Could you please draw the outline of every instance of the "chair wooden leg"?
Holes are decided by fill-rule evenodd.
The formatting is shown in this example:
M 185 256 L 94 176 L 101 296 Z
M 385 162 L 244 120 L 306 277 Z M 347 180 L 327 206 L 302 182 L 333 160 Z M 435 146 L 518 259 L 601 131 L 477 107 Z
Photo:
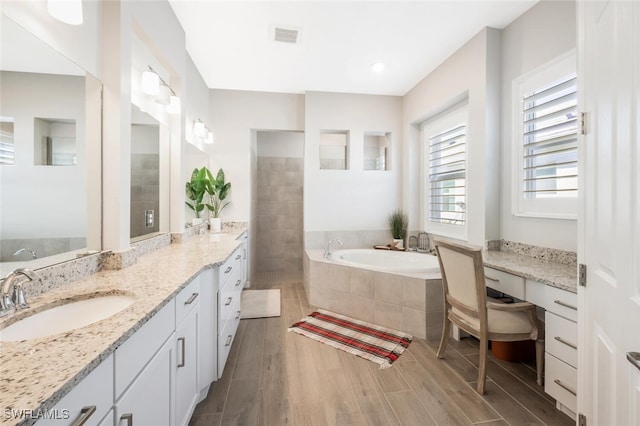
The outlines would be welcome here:
M 488 349 L 488 341 L 483 339 L 480 340 L 479 357 L 479 363 L 478 370 L 479 368 L 478 376 L 477 391 L 480 395 L 484 395 L 486 376 L 487 353 Z
M 544 358 L 544 339 L 539 339 L 535 341 L 536 347 L 536 365 L 537 381 L 538 385 L 543 386 Z
M 440 343 L 437 355 L 438 358 L 443 358 L 444 354 L 445 351 L 447 347 L 450 330 L 450 322 L 448 318 L 447 318 L 445 313 L 445 317 L 443 323 L 443 329 Z

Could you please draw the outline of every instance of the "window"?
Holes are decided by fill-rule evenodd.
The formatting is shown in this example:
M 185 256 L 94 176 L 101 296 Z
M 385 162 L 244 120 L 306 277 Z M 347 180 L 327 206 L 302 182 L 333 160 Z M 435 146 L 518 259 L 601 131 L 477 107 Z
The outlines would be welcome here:
M 426 188 L 425 217 L 425 229 L 445 235 L 460 236 L 466 236 L 466 156 L 467 110 L 466 106 L 448 112 L 423 125 L 423 133 L 425 160 L 425 184 Z
M 545 217 L 569 218 L 575 217 L 577 202 L 578 163 L 577 140 L 578 127 L 577 108 L 577 80 L 575 70 L 575 55 L 548 66 L 519 83 L 517 108 L 518 178 L 518 203 L 517 214 Z

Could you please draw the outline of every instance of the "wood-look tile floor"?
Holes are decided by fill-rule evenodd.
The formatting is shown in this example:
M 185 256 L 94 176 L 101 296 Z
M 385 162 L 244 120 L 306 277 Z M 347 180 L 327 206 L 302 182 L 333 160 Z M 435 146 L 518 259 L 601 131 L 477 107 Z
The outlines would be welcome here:
M 269 273 L 252 280 L 252 288 L 281 288 L 282 316 L 277 318 L 241 320 L 222 378 L 213 384 L 207 398 L 198 405 L 190 422 L 192 426 L 244 425 L 294 425 L 464 425 L 479 424 L 485 426 L 512 425 L 571 425 L 576 423 L 555 408 L 555 403 L 535 382 L 535 369 L 529 365 L 499 361 L 490 356 L 486 394 L 480 397 L 474 390 L 477 377 L 478 343 L 470 337 L 459 342 L 452 341 L 443 360 L 437 359 L 435 353 L 439 342 L 416 339 L 390 369 L 381 370 L 373 363 L 296 334 L 287 332 L 287 327 L 314 310 L 307 302 L 300 274 Z

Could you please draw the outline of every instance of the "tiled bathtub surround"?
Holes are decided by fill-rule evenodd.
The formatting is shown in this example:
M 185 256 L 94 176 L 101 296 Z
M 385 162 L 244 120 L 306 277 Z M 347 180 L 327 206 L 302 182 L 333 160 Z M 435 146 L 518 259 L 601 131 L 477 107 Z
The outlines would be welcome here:
M 362 320 L 403 331 L 421 338 L 436 338 L 440 336 L 443 316 L 443 299 L 441 282 L 438 274 L 414 274 L 404 275 L 381 272 L 341 265 L 322 259 L 323 250 L 306 250 L 304 261 L 304 286 L 310 304 Z
M 501 240 L 497 241 L 488 241 L 487 244 L 488 250 L 493 251 L 493 250 L 517 254 L 532 257 L 536 259 L 544 260 L 556 263 L 575 266 L 577 263 L 577 254 L 573 252 L 550 248 L 542 247 L 505 240 Z

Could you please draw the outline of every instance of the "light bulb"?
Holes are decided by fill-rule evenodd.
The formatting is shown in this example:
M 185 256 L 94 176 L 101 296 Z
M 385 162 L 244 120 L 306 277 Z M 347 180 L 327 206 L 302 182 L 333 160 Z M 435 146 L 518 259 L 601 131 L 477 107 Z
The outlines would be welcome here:
M 179 97 L 175 95 L 171 95 L 170 98 L 170 102 L 168 106 L 167 107 L 167 112 L 170 114 L 180 114 L 181 110 L 181 101 Z
M 47 0 L 47 9 L 50 15 L 60 21 L 72 25 L 81 25 L 83 21 L 82 0 Z
M 154 96 L 158 96 L 160 91 L 160 77 L 154 72 L 149 70 L 142 73 L 141 88 L 142 92 L 149 95 Z
M 199 138 L 203 138 L 205 135 L 205 127 L 203 122 L 199 120 L 194 123 L 194 134 Z

